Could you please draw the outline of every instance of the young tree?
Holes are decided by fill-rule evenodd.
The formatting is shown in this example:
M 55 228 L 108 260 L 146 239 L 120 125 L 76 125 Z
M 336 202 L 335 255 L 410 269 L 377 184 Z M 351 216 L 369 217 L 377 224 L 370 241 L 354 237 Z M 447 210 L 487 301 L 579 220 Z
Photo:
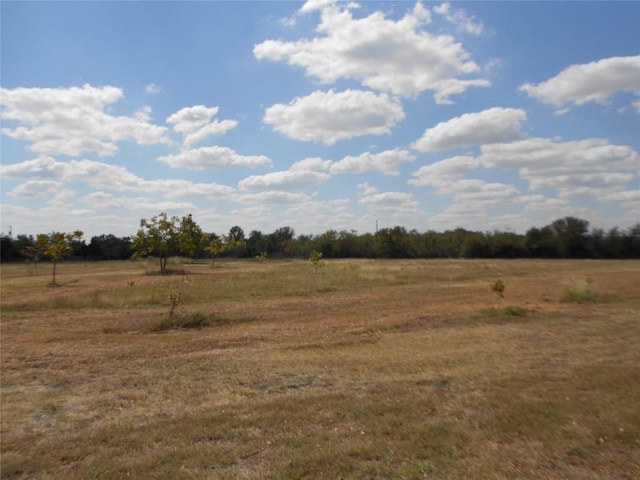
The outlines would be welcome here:
M 169 255 L 178 252 L 180 244 L 179 235 L 179 218 L 175 216 L 168 219 L 166 212 L 159 215 L 155 216 L 150 219 L 141 219 L 139 231 L 133 241 L 132 248 L 135 252 L 135 256 L 146 256 L 153 255 L 159 257 L 160 267 L 161 274 L 167 273 L 167 263 Z
M 56 285 L 56 269 L 58 261 L 72 253 L 73 249 L 72 244 L 74 240 L 80 240 L 84 232 L 78 231 L 71 233 L 54 232 L 50 234 L 41 234 L 37 235 L 35 249 L 41 254 L 51 259 L 53 264 L 52 285 Z
M 178 237 L 180 251 L 192 257 L 206 246 L 207 238 L 205 234 L 197 223 L 193 219 L 191 213 L 181 218 L 180 223 Z

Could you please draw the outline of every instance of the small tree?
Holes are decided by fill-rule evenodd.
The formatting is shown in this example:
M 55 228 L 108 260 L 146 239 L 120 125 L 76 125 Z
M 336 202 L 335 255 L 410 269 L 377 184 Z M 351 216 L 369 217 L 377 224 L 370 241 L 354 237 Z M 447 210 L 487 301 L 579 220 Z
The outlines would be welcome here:
M 167 262 L 170 254 L 178 251 L 180 243 L 178 234 L 179 232 L 178 217 L 173 217 L 169 218 L 165 212 L 155 216 L 148 220 L 143 218 L 140 222 L 140 228 L 136 236 L 133 241 L 132 248 L 135 252 L 134 256 L 143 256 L 154 255 L 159 258 L 160 266 L 160 273 L 167 273 Z
M 489 285 L 492 291 L 494 291 L 500 298 L 504 298 L 504 292 L 506 287 L 504 283 L 504 282 L 500 279 L 493 282 L 489 284 Z
M 72 233 L 54 232 L 50 234 L 41 234 L 37 235 L 35 247 L 37 253 L 34 255 L 36 259 L 41 255 L 45 256 L 51 259 L 53 264 L 52 279 L 52 285 L 56 285 L 56 270 L 58 261 L 72 253 L 73 250 L 72 245 L 73 240 L 80 240 L 84 233 L 80 231 L 76 231 Z
M 179 250 L 191 257 L 202 251 L 206 247 L 207 237 L 197 223 L 193 219 L 191 213 L 181 218 L 178 235 Z
M 324 266 L 324 262 L 322 262 L 322 258 L 323 256 L 322 252 L 315 251 L 315 250 L 311 252 L 309 259 L 310 262 L 313 266 L 316 273 L 320 267 Z

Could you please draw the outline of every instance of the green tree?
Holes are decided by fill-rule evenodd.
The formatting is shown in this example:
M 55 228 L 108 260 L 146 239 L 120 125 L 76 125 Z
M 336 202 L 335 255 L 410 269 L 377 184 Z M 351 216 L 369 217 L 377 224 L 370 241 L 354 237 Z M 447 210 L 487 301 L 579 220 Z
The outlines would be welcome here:
M 195 256 L 198 251 L 202 251 L 206 246 L 207 238 L 205 234 L 197 223 L 193 219 L 191 213 L 181 218 L 177 235 L 179 251 L 191 257 Z
M 38 234 L 36 240 L 35 249 L 42 255 L 51 259 L 53 265 L 52 276 L 52 285 L 56 285 L 56 274 L 57 264 L 59 260 L 71 254 L 73 250 L 73 244 L 74 240 L 80 240 L 84 233 L 80 231 L 76 231 L 72 233 L 54 232 L 50 234 Z
M 323 255 L 322 252 L 320 252 L 316 250 L 312 251 L 309 257 L 309 261 L 313 266 L 316 273 L 320 267 L 324 266 L 324 262 L 322 262 Z
M 213 256 L 212 265 L 214 264 L 216 258 L 234 249 L 242 247 L 246 244 L 243 240 L 238 240 L 230 236 L 221 235 L 223 236 L 214 236 L 206 248 L 206 250 Z
M 144 257 L 152 255 L 159 258 L 161 274 L 167 273 L 167 263 L 169 255 L 177 253 L 180 247 L 179 230 L 179 218 L 175 216 L 168 219 L 166 212 L 159 215 L 155 216 L 150 219 L 141 219 L 140 223 L 140 227 L 131 245 L 136 257 L 140 256 Z

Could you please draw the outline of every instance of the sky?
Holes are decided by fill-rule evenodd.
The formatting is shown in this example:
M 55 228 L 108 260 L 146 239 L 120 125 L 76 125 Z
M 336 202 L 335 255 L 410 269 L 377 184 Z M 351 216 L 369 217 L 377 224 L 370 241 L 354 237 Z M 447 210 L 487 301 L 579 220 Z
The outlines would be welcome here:
M 592 228 L 630 228 L 640 221 L 640 2 L 337 2 L 330 0 L 286 1 L 118 2 L 23 2 L 1 1 L 0 112 L 0 231 L 14 235 L 83 230 L 86 239 L 103 234 L 134 236 L 142 219 L 164 212 L 181 217 L 189 213 L 206 232 L 225 233 L 234 226 L 268 233 L 287 225 L 298 234 L 319 234 L 331 229 L 365 233 L 398 225 L 423 232 L 456 229 L 523 233 L 569 215 L 589 221 Z

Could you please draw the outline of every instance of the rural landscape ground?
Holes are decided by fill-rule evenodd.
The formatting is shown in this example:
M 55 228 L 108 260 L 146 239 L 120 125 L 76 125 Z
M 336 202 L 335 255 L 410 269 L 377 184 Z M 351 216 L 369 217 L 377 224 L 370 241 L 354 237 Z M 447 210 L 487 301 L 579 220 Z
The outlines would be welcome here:
M 576 260 L 331 260 L 316 269 L 306 261 L 218 261 L 214 263 L 173 263 L 179 275 L 152 275 L 156 262 L 136 261 L 58 264 L 56 286 L 51 286 L 51 264 L 1 266 L 1 479 L 9 479 L 517 479 L 640 479 L 640 261 Z M 503 299 L 488 286 L 499 279 L 506 285 Z

